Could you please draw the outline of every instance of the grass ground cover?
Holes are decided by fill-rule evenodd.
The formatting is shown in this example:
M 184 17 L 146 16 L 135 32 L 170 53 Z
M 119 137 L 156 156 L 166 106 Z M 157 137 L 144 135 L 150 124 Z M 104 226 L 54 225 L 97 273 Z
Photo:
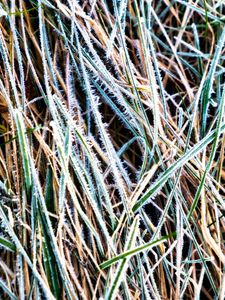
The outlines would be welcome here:
M 0 0 L 0 9 L 0 299 L 218 299 L 225 299 L 225 162 L 224 158 L 225 138 L 225 32 L 224 1 L 218 0 L 111 0 L 37 0 Z

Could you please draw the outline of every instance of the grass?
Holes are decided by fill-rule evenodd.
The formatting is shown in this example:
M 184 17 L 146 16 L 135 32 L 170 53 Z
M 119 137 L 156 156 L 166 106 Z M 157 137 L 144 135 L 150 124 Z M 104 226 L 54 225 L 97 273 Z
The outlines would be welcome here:
M 209 1 L 97 0 L 77 1 L 67 0 L 9 1 L 1 0 L 0 5 L 0 213 L 0 299 L 169 299 L 225 299 L 225 218 L 225 174 L 224 169 L 225 127 L 224 112 L 225 108 L 224 61 L 225 30 L 224 7 L 222 1 Z

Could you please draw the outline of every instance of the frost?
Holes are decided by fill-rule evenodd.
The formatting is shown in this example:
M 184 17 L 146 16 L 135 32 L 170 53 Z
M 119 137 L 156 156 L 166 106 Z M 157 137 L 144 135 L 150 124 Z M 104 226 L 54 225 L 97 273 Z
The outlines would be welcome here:
M 0 18 L 8 15 L 8 14 L 0 5 Z

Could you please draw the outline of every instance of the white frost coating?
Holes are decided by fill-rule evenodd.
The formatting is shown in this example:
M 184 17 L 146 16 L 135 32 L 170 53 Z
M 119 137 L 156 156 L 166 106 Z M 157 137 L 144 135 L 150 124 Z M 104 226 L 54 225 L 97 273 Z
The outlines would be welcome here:
M 1 7 L 0 8 L 0 18 L 4 16 L 7 16 L 8 15 L 6 11 Z

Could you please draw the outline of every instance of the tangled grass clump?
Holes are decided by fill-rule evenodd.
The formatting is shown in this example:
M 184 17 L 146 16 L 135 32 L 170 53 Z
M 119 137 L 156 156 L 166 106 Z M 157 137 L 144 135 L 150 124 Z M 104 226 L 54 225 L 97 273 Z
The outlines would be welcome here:
M 225 298 L 225 218 L 225 162 L 224 158 L 225 136 L 225 86 L 224 81 L 225 65 L 225 22 L 223 1 L 143 0 L 37 0 L 1 0 L 0 5 L 0 213 L 0 299 L 220 299 Z

